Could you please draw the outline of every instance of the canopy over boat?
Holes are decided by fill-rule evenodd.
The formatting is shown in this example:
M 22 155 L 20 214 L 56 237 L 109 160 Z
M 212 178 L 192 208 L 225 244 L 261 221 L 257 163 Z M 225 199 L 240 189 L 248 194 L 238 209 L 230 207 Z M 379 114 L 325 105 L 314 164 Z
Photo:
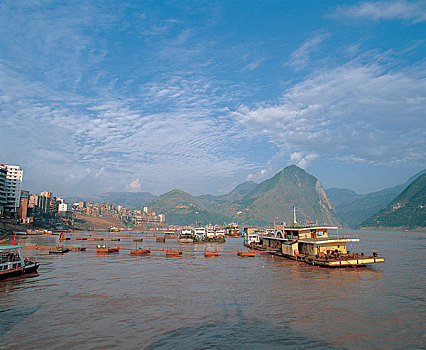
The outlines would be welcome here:
M 9 246 L 0 246 L 0 250 L 5 250 L 16 249 L 21 248 L 24 246 L 11 245 L 7 245 Z

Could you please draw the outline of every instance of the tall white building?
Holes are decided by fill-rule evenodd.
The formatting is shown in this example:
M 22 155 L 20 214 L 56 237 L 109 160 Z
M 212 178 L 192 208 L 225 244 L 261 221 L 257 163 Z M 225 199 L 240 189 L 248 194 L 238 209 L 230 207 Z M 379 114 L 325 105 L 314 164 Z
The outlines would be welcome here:
M 5 185 L 6 199 L 6 203 L 4 206 L 4 210 L 6 215 L 15 215 L 20 203 L 21 192 L 22 186 L 23 170 L 19 166 L 3 164 L 0 164 L 0 168 L 7 170 Z
M 65 203 L 60 203 L 58 206 L 58 212 L 67 212 L 68 210 L 68 205 Z
M 3 169 L 0 165 L 0 217 L 2 217 L 4 215 L 6 203 L 7 203 L 6 188 L 6 183 L 7 171 L 4 167 Z

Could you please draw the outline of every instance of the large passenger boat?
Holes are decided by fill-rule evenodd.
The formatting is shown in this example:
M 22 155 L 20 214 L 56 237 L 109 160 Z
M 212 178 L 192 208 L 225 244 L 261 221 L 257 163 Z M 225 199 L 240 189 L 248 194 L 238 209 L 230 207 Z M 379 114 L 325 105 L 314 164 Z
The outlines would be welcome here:
M 37 271 L 39 264 L 29 259 L 23 257 L 21 251 L 22 246 L 12 245 L 7 246 L 0 246 L 0 280 L 13 276 L 20 275 Z

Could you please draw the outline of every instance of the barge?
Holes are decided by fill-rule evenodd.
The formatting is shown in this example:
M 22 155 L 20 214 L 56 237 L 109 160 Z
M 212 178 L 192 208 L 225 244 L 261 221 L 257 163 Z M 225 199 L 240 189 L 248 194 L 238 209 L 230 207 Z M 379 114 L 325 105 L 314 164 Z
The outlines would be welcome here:
M 22 246 L 11 245 L 9 246 L 0 246 L 0 280 L 10 277 L 29 273 L 38 271 L 37 270 L 40 265 L 36 262 L 26 258 L 23 258 L 21 251 Z
M 269 252 L 269 253 L 302 262 L 323 267 L 359 267 L 377 263 L 385 263 L 385 257 L 381 257 L 374 251 L 371 256 L 367 256 L 362 253 L 354 253 L 347 250 L 347 243 L 355 242 L 359 242 L 359 238 L 333 237 L 329 237 L 328 232 L 331 230 L 338 230 L 338 227 L 328 226 L 302 227 L 298 226 L 290 227 L 282 225 L 275 225 L 273 233 L 269 234 L 259 234 L 256 239 L 252 236 L 245 239 L 245 245 L 250 248 Z

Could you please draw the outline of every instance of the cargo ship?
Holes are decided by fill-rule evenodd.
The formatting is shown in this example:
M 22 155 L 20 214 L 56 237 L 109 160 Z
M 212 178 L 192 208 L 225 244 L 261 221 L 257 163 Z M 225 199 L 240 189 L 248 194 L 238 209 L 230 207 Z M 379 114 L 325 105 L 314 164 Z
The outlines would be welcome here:
M 338 231 L 338 227 L 330 226 L 316 226 L 302 227 L 297 224 L 294 212 L 294 223 L 291 227 L 284 224 L 274 225 L 274 230 L 268 234 L 259 232 L 255 238 L 253 234 L 245 238 L 245 245 L 253 249 L 261 250 L 290 259 L 314 265 L 325 267 L 359 267 L 377 263 L 385 263 L 385 257 L 381 257 L 375 252 L 368 256 L 363 253 L 353 253 L 347 249 L 347 243 L 359 242 L 359 238 L 335 237 L 328 236 L 329 231 L 334 230 Z
M 0 246 L 0 280 L 10 277 L 20 275 L 37 271 L 39 264 L 29 259 L 23 257 L 21 251 L 22 246 L 12 245 L 7 246 Z

